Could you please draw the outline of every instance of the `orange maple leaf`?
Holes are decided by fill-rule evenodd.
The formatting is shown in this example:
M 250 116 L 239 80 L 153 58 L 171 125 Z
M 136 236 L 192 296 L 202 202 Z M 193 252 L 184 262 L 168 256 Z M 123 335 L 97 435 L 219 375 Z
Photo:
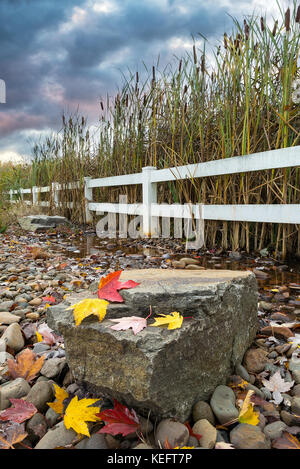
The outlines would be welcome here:
M 36 354 L 27 347 L 21 354 L 19 354 L 16 360 L 8 359 L 7 362 L 8 369 L 10 374 L 14 379 L 20 377 L 24 378 L 28 382 L 34 379 L 40 370 L 43 364 L 45 359 L 45 355 L 38 358 L 36 358 Z

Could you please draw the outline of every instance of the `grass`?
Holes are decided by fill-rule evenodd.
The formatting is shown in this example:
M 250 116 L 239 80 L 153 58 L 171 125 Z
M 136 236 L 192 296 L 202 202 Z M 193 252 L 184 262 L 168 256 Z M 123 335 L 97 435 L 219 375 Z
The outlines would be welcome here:
M 142 81 L 138 73 L 130 73 L 115 98 L 107 97 L 100 102 L 100 125 L 96 135 L 92 135 L 86 119 L 76 114 L 62 119 L 62 130 L 35 145 L 32 164 L 27 173 L 27 184 L 20 178 L 24 172 L 16 170 L 14 184 L 29 187 L 33 185 L 46 186 L 56 181 L 62 184 L 76 180 L 81 182 L 81 189 L 61 191 L 61 200 L 64 213 L 79 222 L 84 221 L 83 176 L 102 177 L 140 172 L 143 166 L 155 166 L 159 169 L 300 145 L 300 105 L 292 102 L 292 82 L 299 77 L 300 8 L 295 1 L 293 8 L 281 13 L 281 18 L 269 26 L 264 17 L 249 16 L 242 22 L 233 19 L 231 32 L 223 36 L 221 43 L 213 48 L 215 63 L 209 65 L 207 50 L 209 44 L 204 40 L 203 50 L 193 49 L 161 71 L 157 66 L 148 71 L 148 77 Z M 210 177 L 185 181 L 159 184 L 158 193 L 160 203 L 188 202 L 211 204 L 262 204 L 299 203 L 299 167 L 228 176 Z M 259 250 L 267 246 L 285 259 L 288 252 L 300 252 L 300 226 L 276 224 L 225 222 L 206 222 L 205 241 L 208 247 L 217 246 L 227 249 Z M 94 200 L 117 202 L 119 194 L 127 194 L 130 204 L 141 200 L 141 188 L 137 186 L 118 188 L 94 189 Z M 76 203 L 70 212 L 65 206 L 70 200 Z

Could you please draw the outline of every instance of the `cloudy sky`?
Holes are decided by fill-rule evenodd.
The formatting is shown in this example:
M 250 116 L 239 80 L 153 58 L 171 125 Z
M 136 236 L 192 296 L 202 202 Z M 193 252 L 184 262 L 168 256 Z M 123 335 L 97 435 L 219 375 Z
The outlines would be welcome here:
M 193 36 L 201 46 L 200 32 L 214 44 L 221 39 L 224 32 L 230 30 L 232 22 L 229 15 L 241 19 L 254 10 L 258 15 L 267 13 L 270 17 L 277 16 L 277 0 L 169 0 L 0 0 L 0 78 L 6 82 L 6 103 L 0 104 L 0 162 L 23 155 L 30 155 L 32 142 L 51 131 L 59 129 L 62 111 L 73 112 L 79 107 L 80 114 L 87 116 L 90 124 L 98 121 L 100 98 L 108 93 L 112 96 L 122 84 L 122 72 L 126 75 L 128 68 L 134 72 L 144 70 L 143 62 L 151 69 L 160 54 L 160 64 L 170 63 L 175 56 L 183 56 L 186 50 L 192 50 Z M 281 5 L 286 8 L 290 0 L 280 0 Z

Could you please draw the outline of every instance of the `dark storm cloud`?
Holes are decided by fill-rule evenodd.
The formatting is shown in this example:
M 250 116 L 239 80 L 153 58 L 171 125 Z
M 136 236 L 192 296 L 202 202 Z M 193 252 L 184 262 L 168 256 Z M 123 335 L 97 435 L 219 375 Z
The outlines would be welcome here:
M 127 67 L 139 66 L 144 59 L 150 69 L 154 58 L 158 51 L 166 61 L 175 51 L 168 51 L 168 40 L 174 37 L 190 38 L 201 33 L 208 38 L 220 36 L 231 22 L 224 8 L 211 6 L 215 2 L 171 0 L 167 2 L 132 0 L 114 1 L 114 7 L 107 14 L 92 9 L 92 0 L 0 0 L 0 78 L 5 80 L 7 88 L 7 104 L 0 106 L 0 136 L 4 137 L 0 143 L 0 150 L 13 138 L 23 140 L 22 130 L 33 129 L 59 128 L 62 106 L 83 106 L 83 111 L 89 110 L 95 118 L 100 96 L 113 91 L 122 80 L 119 69 L 126 73 Z M 79 16 L 78 24 L 72 17 L 73 12 Z M 98 5 L 105 7 L 105 0 Z M 79 15 L 83 15 L 82 23 Z

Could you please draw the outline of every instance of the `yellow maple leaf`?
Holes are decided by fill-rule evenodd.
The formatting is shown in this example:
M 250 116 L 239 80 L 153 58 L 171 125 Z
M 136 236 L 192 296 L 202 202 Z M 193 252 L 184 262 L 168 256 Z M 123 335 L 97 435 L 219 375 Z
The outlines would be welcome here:
M 155 317 L 157 318 L 154 318 L 156 322 L 155 323 L 150 325 L 151 326 L 159 326 L 163 325 L 168 324 L 168 329 L 174 329 L 182 327 L 183 317 L 181 314 L 177 312 L 171 312 L 171 313 L 167 315 L 163 314 L 160 314 L 161 318 Z
M 90 421 L 93 422 L 101 420 L 101 419 L 95 415 L 100 412 L 100 407 L 89 407 L 100 399 L 90 399 L 84 398 L 79 401 L 76 395 L 71 401 L 68 406 L 65 413 L 64 418 L 64 424 L 67 429 L 72 428 L 78 433 L 76 434 L 81 434 L 90 437 L 90 435 L 86 421 Z
M 37 340 L 38 342 L 42 342 L 43 341 L 43 337 L 42 336 L 37 330 L 36 332 Z
M 75 321 L 76 327 L 81 323 L 83 319 L 93 314 L 99 317 L 100 323 L 104 318 L 106 314 L 107 307 L 109 303 L 108 301 L 99 299 L 85 299 L 67 308 L 68 309 L 74 309 L 73 314 Z
M 255 412 L 253 408 L 254 404 L 250 401 L 251 397 L 254 392 L 253 390 L 249 390 L 247 394 L 240 411 L 238 419 L 240 423 L 245 423 L 256 426 L 259 422 L 259 412 Z
M 62 414 L 64 409 L 64 407 L 63 403 L 64 399 L 68 398 L 69 396 L 68 392 L 54 383 L 53 384 L 55 391 L 55 396 L 56 400 L 55 402 L 47 403 L 49 407 L 50 407 L 58 414 Z

